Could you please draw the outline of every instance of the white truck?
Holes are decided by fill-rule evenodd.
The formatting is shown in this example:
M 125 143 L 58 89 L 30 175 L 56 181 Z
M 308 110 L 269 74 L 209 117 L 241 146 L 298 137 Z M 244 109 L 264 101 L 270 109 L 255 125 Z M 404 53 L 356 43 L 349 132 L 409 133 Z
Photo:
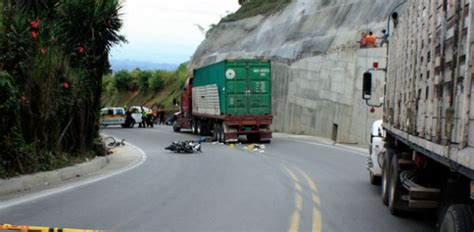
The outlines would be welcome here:
M 369 172 L 370 183 L 374 185 L 378 185 L 381 183 L 382 169 L 383 156 L 386 150 L 385 147 L 385 131 L 382 125 L 383 120 L 378 120 L 374 122 L 370 131 L 369 155 L 367 164 L 367 168 Z
M 440 231 L 474 231 L 474 84 L 473 80 L 474 36 L 474 9 L 471 0 L 418 0 L 405 2 L 405 9 L 393 15 L 394 29 L 390 36 L 386 74 L 386 82 L 383 107 L 384 111 L 383 124 L 386 134 L 384 141 L 386 150 L 383 156 L 382 169 L 382 200 L 389 208 L 391 213 L 397 215 L 406 211 L 424 212 L 438 210 Z M 371 72 L 366 72 L 363 79 L 363 98 L 368 101 L 371 97 Z

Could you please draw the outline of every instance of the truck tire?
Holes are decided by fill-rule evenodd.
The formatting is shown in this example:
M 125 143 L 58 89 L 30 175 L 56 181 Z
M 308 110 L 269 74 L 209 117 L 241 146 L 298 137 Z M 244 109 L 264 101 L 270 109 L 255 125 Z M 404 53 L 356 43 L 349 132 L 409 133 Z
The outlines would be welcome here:
M 196 134 L 197 131 L 196 126 L 196 122 L 197 121 L 193 120 L 191 122 L 191 130 L 193 134 Z
M 388 205 L 388 187 L 389 183 L 390 167 L 390 158 L 394 152 L 394 150 L 392 149 L 387 149 L 387 151 L 384 155 L 384 159 L 382 170 L 382 184 L 381 188 L 382 202 L 385 204 L 383 205 Z
M 399 177 L 400 173 L 400 168 L 398 164 L 399 157 L 398 155 L 394 155 L 391 159 L 390 165 L 389 178 L 388 189 L 387 187 L 388 193 L 388 207 L 392 215 L 399 215 L 403 212 L 400 208 L 401 202 L 402 204 L 403 187 Z
M 202 124 L 200 120 L 197 120 L 196 123 L 196 132 L 195 134 L 199 135 L 203 135 L 202 126 Z
M 444 217 L 440 228 L 440 232 L 472 232 L 474 229 L 474 224 L 473 213 L 472 208 L 468 205 L 456 204 L 450 206 L 447 211 Z

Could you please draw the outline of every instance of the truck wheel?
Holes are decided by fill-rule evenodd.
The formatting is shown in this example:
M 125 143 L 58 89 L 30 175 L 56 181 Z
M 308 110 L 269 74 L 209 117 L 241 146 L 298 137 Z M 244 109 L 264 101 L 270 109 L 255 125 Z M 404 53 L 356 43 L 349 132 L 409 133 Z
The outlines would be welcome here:
M 392 215 L 400 215 L 401 212 L 400 207 L 401 199 L 403 192 L 403 187 L 399 177 L 400 173 L 400 168 L 398 164 L 399 157 L 396 155 L 392 157 L 390 165 L 390 171 L 388 189 L 388 206 L 390 211 Z
M 193 134 L 196 134 L 197 132 L 196 126 L 196 122 L 194 119 L 191 123 L 191 129 Z
M 384 160 L 382 170 L 382 185 L 381 190 L 382 200 L 384 204 L 384 205 L 388 205 L 388 187 L 389 183 L 390 165 L 390 158 L 394 151 L 392 149 L 388 149 L 384 156 Z
M 203 132 L 202 129 L 202 125 L 200 120 L 199 119 L 196 123 L 196 134 L 199 135 L 203 135 L 202 132 Z
M 474 226 L 473 211 L 469 205 L 455 204 L 457 205 L 451 205 L 448 209 L 444 217 L 440 228 L 440 232 L 471 232 L 474 230 Z

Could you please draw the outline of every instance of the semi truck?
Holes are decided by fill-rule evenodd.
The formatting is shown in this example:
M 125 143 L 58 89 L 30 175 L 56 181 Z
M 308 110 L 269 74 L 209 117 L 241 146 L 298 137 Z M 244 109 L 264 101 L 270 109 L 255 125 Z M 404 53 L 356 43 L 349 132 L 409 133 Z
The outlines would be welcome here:
M 272 138 L 272 132 L 270 128 L 273 118 L 271 112 L 271 64 L 270 60 L 254 59 L 241 59 L 237 60 L 225 60 L 193 70 L 193 76 L 187 80 L 182 90 L 180 101 L 180 110 L 176 115 L 176 119 L 173 125 L 174 131 L 178 132 L 182 129 L 191 129 L 194 134 L 205 135 L 211 135 L 214 140 L 226 143 L 237 142 L 240 136 L 245 136 L 249 141 L 264 142 L 270 142 Z
M 390 34 L 385 82 L 383 127 L 385 131 L 385 151 L 382 158 L 382 202 L 388 206 L 391 213 L 398 215 L 410 210 L 416 213 L 437 212 L 440 231 L 474 231 L 474 97 L 473 69 L 474 47 L 474 28 L 472 0 L 421 0 L 406 2 L 401 11 L 392 14 L 393 30 Z M 363 98 L 371 106 L 372 91 L 372 70 L 363 74 Z

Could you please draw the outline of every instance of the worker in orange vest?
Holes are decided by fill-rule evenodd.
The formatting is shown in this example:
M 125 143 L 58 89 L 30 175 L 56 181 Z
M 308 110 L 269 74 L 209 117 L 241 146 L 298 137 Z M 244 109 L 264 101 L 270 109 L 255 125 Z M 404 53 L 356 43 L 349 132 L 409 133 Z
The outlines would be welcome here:
M 370 48 L 374 48 L 378 46 L 376 44 L 377 38 L 373 33 L 374 32 L 369 32 L 369 34 L 366 38 L 367 47 Z
M 366 48 L 367 46 L 367 36 L 368 36 L 366 32 L 362 32 L 364 33 L 361 33 L 361 37 L 359 41 L 357 41 L 359 44 L 360 48 Z

